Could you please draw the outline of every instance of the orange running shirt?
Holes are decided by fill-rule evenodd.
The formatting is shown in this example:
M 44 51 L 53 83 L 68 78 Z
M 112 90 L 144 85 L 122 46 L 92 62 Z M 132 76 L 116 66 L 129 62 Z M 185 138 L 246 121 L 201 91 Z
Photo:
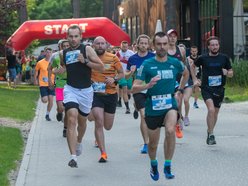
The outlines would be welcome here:
M 105 82 L 105 77 L 109 77 L 114 78 L 118 73 L 117 71 L 123 68 L 120 61 L 118 57 L 111 53 L 107 52 L 106 51 L 103 55 L 99 56 L 104 65 L 104 70 L 103 72 L 99 72 L 94 70 L 92 70 L 92 73 L 91 78 L 93 82 Z M 106 89 L 105 93 L 110 94 L 114 94 L 117 92 L 115 83 L 114 83 L 110 85 L 106 85 Z
M 40 88 L 42 86 L 49 86 L 48 81 L 48 72 L 47 68 L 48 68 L 49 63 L 45 58 L 41 60 L 36 64 L 35 70 L 39 73 L 38 81 L 39 79 L 39 84 Z M 54 83 L 54 74 L 52 74 L 51 77 L 52 83 Z

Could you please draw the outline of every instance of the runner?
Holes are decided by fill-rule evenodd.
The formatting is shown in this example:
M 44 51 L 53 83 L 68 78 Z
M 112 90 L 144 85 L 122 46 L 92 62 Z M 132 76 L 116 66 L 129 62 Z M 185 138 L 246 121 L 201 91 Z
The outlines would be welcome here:
M 145 119 L 148 129 L 149 142 L 148 145 L 148 152 L 150 159 L 151 166 L 150 175 L 152 179 L 156 181 L 159 179 L 158 162 L 156 158 L 157 148 L 159 142 L 161 126 L 165 126 L 164 153 L 165 162 L 164 163 L 164 174 L 167 179 L 171 179 L 175 177 L 171 172 L 171 161 L 174 153 L 175 145 L 175 126 L 177 122 L 178 116 L 177 98 L 181 93 L 188 79 L 188 73 L 182 62 L 175 58 L 168 57 L 167 55 L 169 42 L 168 36 L 163 32 L 157 32 L 154 37 L 153 42 L 156 53 L 156 56 L 146 60 L 142 64 L 133 85 L 133 93 L 137 93 L 142 91 L 147 90 L 146 96 Z M 182 73 L 182 78 L 176 93 L 175 92 L 175 84 L 178 73 Z M 146 84 L 142 84 L 144 80 Z
M 126 106 L 126 114 L 130 114 L 129 101 L 130 89 L 131 91 L 132 85 L 132 79 L 131 77 L 128 79 L 124 78 L 120 79 L 118 83 L 119 85 L 119 98 L 117 106 L 120 107 L 122 106 L 121 102 L 121 98 L 123 98 L 125 106 Z M 127 41 L 123 41 L 122 40 L 120 49 L 116 54 L 117 56 L 120 60 L 124 71 L 126 71 L 128 60 L 134 53 L 133 51 L 128 49 L 128 43 Z
M 186 56 L 186 52 L 184 48 L 182 47 L 178 47 L 177 44 L 177 37 L 178 35 L 176 30 L 172 29 L 168 30 L 167 34 L 169 38 L 169 43 L 168 56 L 170 56 L 176 58 L 181 61 L 185 64 Z M 182 94 L 179 98 L 178 101 L 178 106 L 180 117 L 180 118 L 176 126 L 176 134 L 177 138 L 182 138 L 183 136 L 183 131 L 182 133 L 183 125 L 183 120 L 181 112 L 182 103 L 183 95 L 183 91 Z M 181 80 L 181 75 L 179 74 L 177 78 L 176 88 L 178 87 L 179 83 Z
M 77 25 L 73 25 L 68 28 L 67 33 L 67 38 L 70 44 L 70 48 L 63 50 L 63 63 L 66 67 L 67 77 L 67 83 L 64 87 L 64 103 L 67 120 L 67 138 L 69 149 L 71 154 L 71 158 L 68 165 L 73 168 L 78 167 L 77 162 L 77 156 L 81 155 L 82 151 L 82 139 L 86 130 L 86 123 L 87 117 L 90 111 L 92 106 L 93 96 L 93 89 L 91 85 L 91 68 L 100 71 L 104 70 L 103 64 L 99 58 L 96 54 L 92 47 L 88 46 L 81 45 L 82 32 L 81 28 Z
M 137 53 L 130 57 L 128 61 L 126 73 L 126 78 L 129 79 L 132 75 L 136 76 L 136 73 L 140 67 L 144 60 L 148 59 L 155 56 L 155 54 L 148 51 L 149 49 L 150 42 L 150 38 L 146 35 L 142 34 L 137 39 L 137 44 L 136 48 L 138 49 Z M 136 111 L 139 111 L 140 115 L 140 129 L 142 136 L 144 144 L 142 147 L 140 152 L 143 154 L 147 154 L 148 150 L 148 145 L 147 147 L 148 141 L 148 131 L 147 126 L 145 122 L 144 109 L 145 111 L 146 90 L 132 95 L 133 96 L 135 104 L 134 118 L 138 117 L 138 112 Z M 135 112 L 137 112 L 136 114 L 135 116 Z
M 54 75 L 51 76 L 51 81 L 53 85 L 53 87 L 49 87 L 48 80 L 48 70 L 49 60 L 52 54 L 52 49 L 50 48 L 46 48 L 45 51 L 45 58 L 44 58 L 37 63 L 35 68 L 34 83 L 36 85 L 40 84 L 39 85 L 40 89 L 41 101 L 44 103 L 48 103 L 47 106 L 47 111 L 45 117 L 45 118 L 47 121 L 51 121 L 49 115 L 53 105 L 53 97 L 55 96 L 54 83 Z
M 197 103 L 200 92 L 201 91 L 199 86 L 193 86 L 194 100 L 194 102 L 193 107 L 195 108 L 199 108 L 198 103 Z M 191 46 L 190 50 L 190 54 L 189 58 L 194 61 L 192 62 L 194 63 L 198 57 L 198 50 L 197 46 Z M 195 71 L 196 77 L 197 79 L 201 79 L 201 68 L 199 67 L 195 67 Z
M 229 57 L 219 52 L 220 47 L 219 38 L 215 36 L 211 36 L 213 37 L 208 38 L 207 43 L 209 53 L 201 56 L 194 62 L 195 66 L 202 68 L 202 80 L 200 81 L 195 77 L 193 77 L 195 84 L 201 85 L 201 93 L 207 107 L 208 111 L 206 120 L 208 129 L 207 132 L 207 138 L 206 143 L 209 145 L 215 145 L 216 143 L 214 134 L 214 130 L 218 117 L 219 110 L 222 102 L 224 98 L 225 88 L 224 88 L 226 81 L 226 77 L 233 78 L 233 72 L 231 64 Z
M 91 112 L 95 122 L 95 138 L 101 153 L 101 156 L 98 162 L 102 163 L 107 161 L 107 155 L 105 146 L 104 129 L 111 130 L 113 125 L 116 108 L 117 99 L 118 99 L 116 86 L 119 79 L 123 78 L 124 76 L 123 68 L 119 59 L 117 56 L 106 51 L 107 45 L 105 38 L 100 36 L 94 39 L 93 46 L 97 54 L 104 64 L 104 69 L 105 69 L 102 73 L 98 71 L 92 70 L 92 77 L 94 93 L 92 108 Z
M 191 67 L 190 66 L 193 62 L 193 60 L 189 57 L 187 57 L 185 61 L 185 65 L 190 73 L 189 74 L 189 78 L 184 88 L 183 97 L 182 101 L 184 104 L 184 108 L 185 114 L 183 118 L 182 116 L 183 120 L 184 126 L 189 126 L 190 124 L 189 115 L 190 105 L 189 101 L 191 96 L 192 96 L 193 88 L 193 82 L 191 73 L 195 73 L 195 71 L 191 71 Z M 180 44 L 177 46 L 184 48 L 186 51 L 186 48 L 184 44 Z M 182 115 L 182 110 L 181 113 Z
M 66 73 L 64 68 L 60 65 L 63 58 L 63 50 L 64 50 L 69 47 L 69 42 L 66 40 L 60 40 L 58 43 L 59 51 L 54 53 L 51 58 L 50 61 L 48 68 L 49 85 L 50 87 L 53 86 L 51 79 L 51 75 L 52 73 L 56 75 L 55 83 L 56 85 L 55 91 L 56 95 L 57 113 L 56 115 L 57 121 L 62 121 L 63 119 L 64 106 L 63 105 L 64 93 L 63 95 L 64 86 L 66 83 Z M 67 130 L 66 118 L 64 118 L 64 122 L 63 137 L 66 137 L 66 128 Z

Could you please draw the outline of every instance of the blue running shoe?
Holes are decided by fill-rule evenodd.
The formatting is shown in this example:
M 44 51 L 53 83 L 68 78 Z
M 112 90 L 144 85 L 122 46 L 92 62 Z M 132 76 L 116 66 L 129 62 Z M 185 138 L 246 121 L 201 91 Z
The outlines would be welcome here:
M 151 178 L 155 181 L 158 181 L 159 179 L 159 173 L 157 167 L 157 165 L 153 166 L 151 166 L 150 173 Z
M 166 178 L 169 179 L 173 179 L 175 177 L 171 172 L 171 166 L 165 166 L 164 169 L 164 173 Z
M 141 154 L 147 154 L 148 152 L 148 145 L 146 144 L 144 144 L 142 149 L 141 150 Z

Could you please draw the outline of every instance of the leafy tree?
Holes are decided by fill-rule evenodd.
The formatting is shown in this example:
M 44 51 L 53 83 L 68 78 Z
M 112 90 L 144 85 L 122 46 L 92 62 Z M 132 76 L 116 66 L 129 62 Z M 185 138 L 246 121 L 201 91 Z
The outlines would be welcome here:
M 81 8 L 80 6 L 81 12 L 81 16 L 84 17 L 96 17 L 103 16 L 103 0 L 81 0 Z
M 20 17 L 20 7 L 26 9 L 29 20 L 35 20 L 58 19 L 68 19 L 73 17 L 72 1 L 76 0 L 61 0 L 57 1 L 51 0 L 0 0 L 0 18 L 1 16 L 0 23 L 0 56 L 4 55 L 4 46 L 6 41 L 15 31 L 19 27 L 21 23 L 27 19 L 26 17 L 21 19 L 15 19 Z M 98 17 L 103 15 L 103 0 L 77 0 L 77 3 L 80 2 L 80 17 Z M 31 49 L 40 42 L 36 41 L 28 48 Z M 47 43 L 51 44 L 54 41 L 41 41 L 40 43 L 44 44 Z
M 19 21 L 20 24 L 26 21 L 27 21 L 28 17 L 27 15 L 27 11 L 26 0 L 16 0 L 17 5 L 18 3 L 17 10 Z
M 79 18 L 80 16 L 80 0 L 71 0 L 72 7 L 73 17 L 74 18 Z
M 40 1 L 36 1 L 36 6 L 35 6 L 30 10 L 29 14 L 29 18 L 32 20 L 38 20 L 55 19 L 59 19 L 72 18 L 72 13 L 70 0 L 62 0 L 58 1 L 50 0 L 42 0 Z
M 19 26 L 18 19 L 16 19 L 17 15 L 17 13 L 16 11 L 18 7 L 18 3 L 14 0 L 0 0 L 0 18 L 1 16 L 0 23 L 0 56 L 4 56 L 5 54 L 5 45 L 7 40 L 18 27 Z

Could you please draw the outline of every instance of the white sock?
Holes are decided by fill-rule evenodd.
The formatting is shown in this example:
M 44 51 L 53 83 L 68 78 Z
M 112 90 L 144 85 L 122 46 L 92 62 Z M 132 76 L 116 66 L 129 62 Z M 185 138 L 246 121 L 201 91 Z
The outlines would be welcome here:
M 77 156 L 72 154 L 71 156 L 71 160 L 72 159 L 76 161 L 77 161 Z
M 46 115 L 49 115 L 50 112 L 48 111 L 47 110 Z

